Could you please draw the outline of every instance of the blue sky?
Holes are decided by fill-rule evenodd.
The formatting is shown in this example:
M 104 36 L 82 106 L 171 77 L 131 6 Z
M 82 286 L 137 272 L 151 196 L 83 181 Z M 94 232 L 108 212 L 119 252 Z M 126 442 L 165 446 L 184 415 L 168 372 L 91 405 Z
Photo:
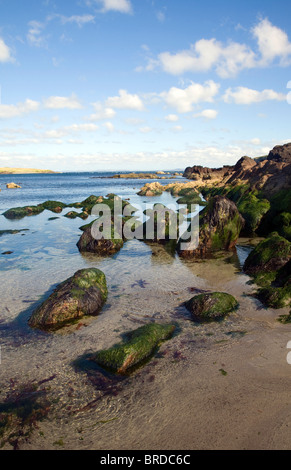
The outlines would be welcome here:
M 291 2 L 279 0 L 212 1 L 178 0 L 0 0 L 0 166 L 29 167 L 66 171 L 182 169 L 193 164 L 215 167 L 235 163 L 243 154 L 254 157 L 267 154 L 275 145 L 290 141 L 291 93 Z

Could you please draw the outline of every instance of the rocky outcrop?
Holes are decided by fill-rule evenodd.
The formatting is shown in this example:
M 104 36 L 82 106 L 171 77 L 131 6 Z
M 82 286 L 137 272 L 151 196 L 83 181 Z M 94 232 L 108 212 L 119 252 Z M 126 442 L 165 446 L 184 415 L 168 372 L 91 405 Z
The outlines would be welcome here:
M 12 182 L 13 183 L 7 183 L 6 186 L 7 189 L 19 189 L 17 188 L 21 189 L 21 186 L 17 184 Z
M 258 244 L 256 248 L 250 253 L 244 264 L 244 271 L 250 275 L 257 275 L 261 273 L 265 275 L 266 273 L 275 272 L 284 266 L 291 258 L 291 243 L 276 233 L 273 233 L 270 237 Z
M 214 293 L 207 293 L 198 295 L 189 300 L 185 305 L 191 314 L 194 321 L 199 322 L 208 322 L 219 321 L 223 319 L 230 313 L 235 310 L 238 306 L 238 302 L 232 295 L 225 293 L 216 292 Z
M 78 270 L 72 277 L 60 284 L 45 302 L 35 310 L 29 320 L 29 325 L 34 328 L 45 329 L 57 329 L 63 326 L 67 323 L 87 315 L 94 315 L 98 314 L 107 298 L 107 292 L 106 279 L 103 272 L 94 268 Z
M 215 182 L 219 186 L 223 186 L 237 184 L 248 184 L 252 190 L 260 190 L 268 197 L 279 191 L 291 188 L 291 143 L 283 145 L 274 147 L 266 158 L 260 159 L 252 159 L 248 157 L 243 157 L 233 166 L 226 166 L 218 169 L 206 168 L 199 166 L 190 167 L 186 168 L 183 176 L 189 179 L 194 179 L 199 187 L 210 186 Z
M 112 372 L 119 374 L 125 374 L 131 371 L 133 367 L 138 367 L 154 354 L 161 343 L 171 337 L 175 330 L 175 326 L 170 324 L 160 324 L 152 323 L 143 326 L 127 334 L 125 340 L 121 343 L 107 350 L 99 351 L 90 359 L 102 367 Z
M 270 237 L 260 243 L 249 255 L 244 265 L 244 271 L 253 278 L 253 282 L 259 286 L 256 295 L 261 301 L 265 305 L 276 309 L 291 305 L 291 243 L 274 232 Z
M 197 248 L 193 249 L 192 250 L 190 242 L 189 249 L 182 249 L 183 244 L 188 241 L 185 235 L 178 241 L 177 250 L 180 256 L 187 258 L 189 257 L 202 258 L 212 256 L 215 252 L 223 250 L 227 251 L 232 250 L 235 246 L 240 233 L 244 225 L 244 220 L 240 214 L 235 204 L 227 198 L 219 196 L 216 196 L 210 200 L 208 205 L 201 213 L 199 226 L 199 243 Z
M 6 211 L 3 215 L 8 219 L 20 219 L 25 217 L 26 216 L 30 216 L 37 215 L 44 211 L 44 207 L 41 205 L 37 205 L 39 206 L 28 206 L 13 208 Z
M 112 228 L 111 238 L 109 239 L 102 238 L 98 239 L 94 237 L 94 229 L 93 224 L 88 224 L 80 238 L 77 244 L 78 249 L 82 253 L 89 252 L 101 255 L 103 256 L 112 255 L 118 252 L 123 247 L 124 243 L 122 237 L 118 238 L 114 238 L 114 229 Z
M 198 166 L 192 166 L 194 167 L 189 167 L 184 171 L 183 176 L 186 178 L 195 180 L 197 183 L 221 181 L 225 176 L 229 174 L 233 167 L 229 166 L 225 166 L 222 168 L 214 169 L 206 167 Z

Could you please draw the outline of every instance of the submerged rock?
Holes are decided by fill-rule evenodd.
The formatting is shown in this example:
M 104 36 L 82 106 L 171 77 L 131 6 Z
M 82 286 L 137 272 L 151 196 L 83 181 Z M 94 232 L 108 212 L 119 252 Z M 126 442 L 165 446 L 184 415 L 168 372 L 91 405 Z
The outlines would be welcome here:
M 37 215 L 44 211 L 44 207 L 42 205 L 39 205 L 35 206 L 28 206 L 12 208 L 8 210 L 3 214 L 6 218 L 11 219 L 20 219 L 26 216 L 30 216 Z
M 111 255 L 117 253 L 123 247 L 124 243 L 123 239 L 119 238 L 115 239 L 116 238 L 107 239 L 103 238 L 99 239 L 94 238 L 93 234 L 93 223 L 87 224 L 87 225 L 82 234 L 77 244 L 77 246 L 80 252 L 89 252 L 98 254 L 103 255 Z
M 162 342 L 168 339 L 174 334 L 175 326 L 170 324 L 157 324 L 153 323 L 141 327 L 127 334 L 127 337 L 125 341 L 107 350 L 103 350 L 96 353 L 91 359 L 102 367 L 118 374 L 124 374 L 129 371 L 132 367 L 137 367 L 154 353 L 160 344 Z
M 228 251 L 233 250 L 244 224 L 244 220 L 240 214 L 235 204 L 227 198 L 220 196 L 216 196 L 210 200 L 208 206 L 200 213 L 199 220 L 199 242 L 197 247 L 193 249 L 189 243 L 189 249 L 181 249 L 183 239 L 185 244 L 188 238 L 184 235 L 179 241 L 177 246 L 177 250 L 180 256 L 185 257 L 192 257 L 201 258 L 210 256 L 215 252 L 223 250 Z
M 94 315 L 98 314 L 107 298 L 107 288 L 105 276 L 103 272 L 95 268 L 90 268 L 77 271 L 73 276 L 62 283 L 57 287 L 47 300 L 35 310 L 29 320 L 29 326 L 42 329 L 56 329 L 71 321 L 82 317 L 86 315 Z
M 61 213 L 63 209 L 67 207 L 67 205 L 59 201 L 53 201 L 49 200 L 41 204 L 44 209 L 57 213 Z
M 185 305 L 191 314 L 193 319 L 198 322 L 208 322 L 219 321 L 226 317 L 230 313 L 235 310 L 238 306 L 238 302 L 232 295 L 225 293 L 216 292 L 214 293 L 206 293 L 198 295 L 189 300 Z

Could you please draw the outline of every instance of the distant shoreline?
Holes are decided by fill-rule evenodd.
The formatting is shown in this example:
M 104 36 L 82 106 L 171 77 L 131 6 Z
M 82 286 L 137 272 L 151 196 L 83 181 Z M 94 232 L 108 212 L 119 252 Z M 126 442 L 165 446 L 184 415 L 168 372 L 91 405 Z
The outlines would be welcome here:
M 37 173 L 52 174 L 57 173 L 57 172 L 49 170 L 43 170 L 27 168 L 16 168 L 4 167 L 0 167 L 0 174 L 8 174 L 6 175 L 13 174 L 33 174 Z

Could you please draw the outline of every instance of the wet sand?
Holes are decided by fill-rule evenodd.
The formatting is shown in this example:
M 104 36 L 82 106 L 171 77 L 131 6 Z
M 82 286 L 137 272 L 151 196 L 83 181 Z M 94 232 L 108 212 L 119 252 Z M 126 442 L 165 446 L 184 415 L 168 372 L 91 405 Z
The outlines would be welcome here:
M 112 260 L 89 255 L 82 257 L 76 252 L 59 251 L 52 245 L 45 255 L 35 248 L 28 271 L 8 271 L 0 290 L 9 302 L 3 303 L 0 331 L 2 357 L 0 387 L 1 402 L 8 392 L 27 382 L 39 382 L 48 379 L 47 395 L 52 404 L 47 419 L 40 422 L 28 440 L 21 443 L 20 449 L 84 449 L 117 450 L 240 449 L 289 449 L 291 437 L 291 400 L 290 395 L 291 367 L 287 362 L 287 344 L 291 339 L 291 325 L 282 325 L 277 321 L 279 314 L 286 314 L 288 310 L 263 309 L 259 301 L 249 295 L 256 289 L 247 283 L 250 279 L 241 272 L 238 256 L 230 255 L 219 259 L 196 263 L 171 257 L 161 246 L 149 246 L 137 241 L 130 241 Z M 49 334 L 31 330 L 27 326 L 27 319 L 42 295 L 79 268 L 96 266 L 105 272 L 109 289 L 108 301 L 101 315 L 80 321 L 78 325 L 67 327 L 57 333 Z M 119 342 L 121 334 L 152 321 L 177 323 L 179 332 L 171 340 L 163 343 L 158 353 L 147 365 L 130 376 L 116 381 L 85 360 L 94 352 Z M 183 303 L 201 290 L 222 291 L 235 295 L 240 304 L 239 309 L 220 324 L 197 325 L 191 319 Z M 37 266 L 33 266 L 33 259 L 38 259 Z

